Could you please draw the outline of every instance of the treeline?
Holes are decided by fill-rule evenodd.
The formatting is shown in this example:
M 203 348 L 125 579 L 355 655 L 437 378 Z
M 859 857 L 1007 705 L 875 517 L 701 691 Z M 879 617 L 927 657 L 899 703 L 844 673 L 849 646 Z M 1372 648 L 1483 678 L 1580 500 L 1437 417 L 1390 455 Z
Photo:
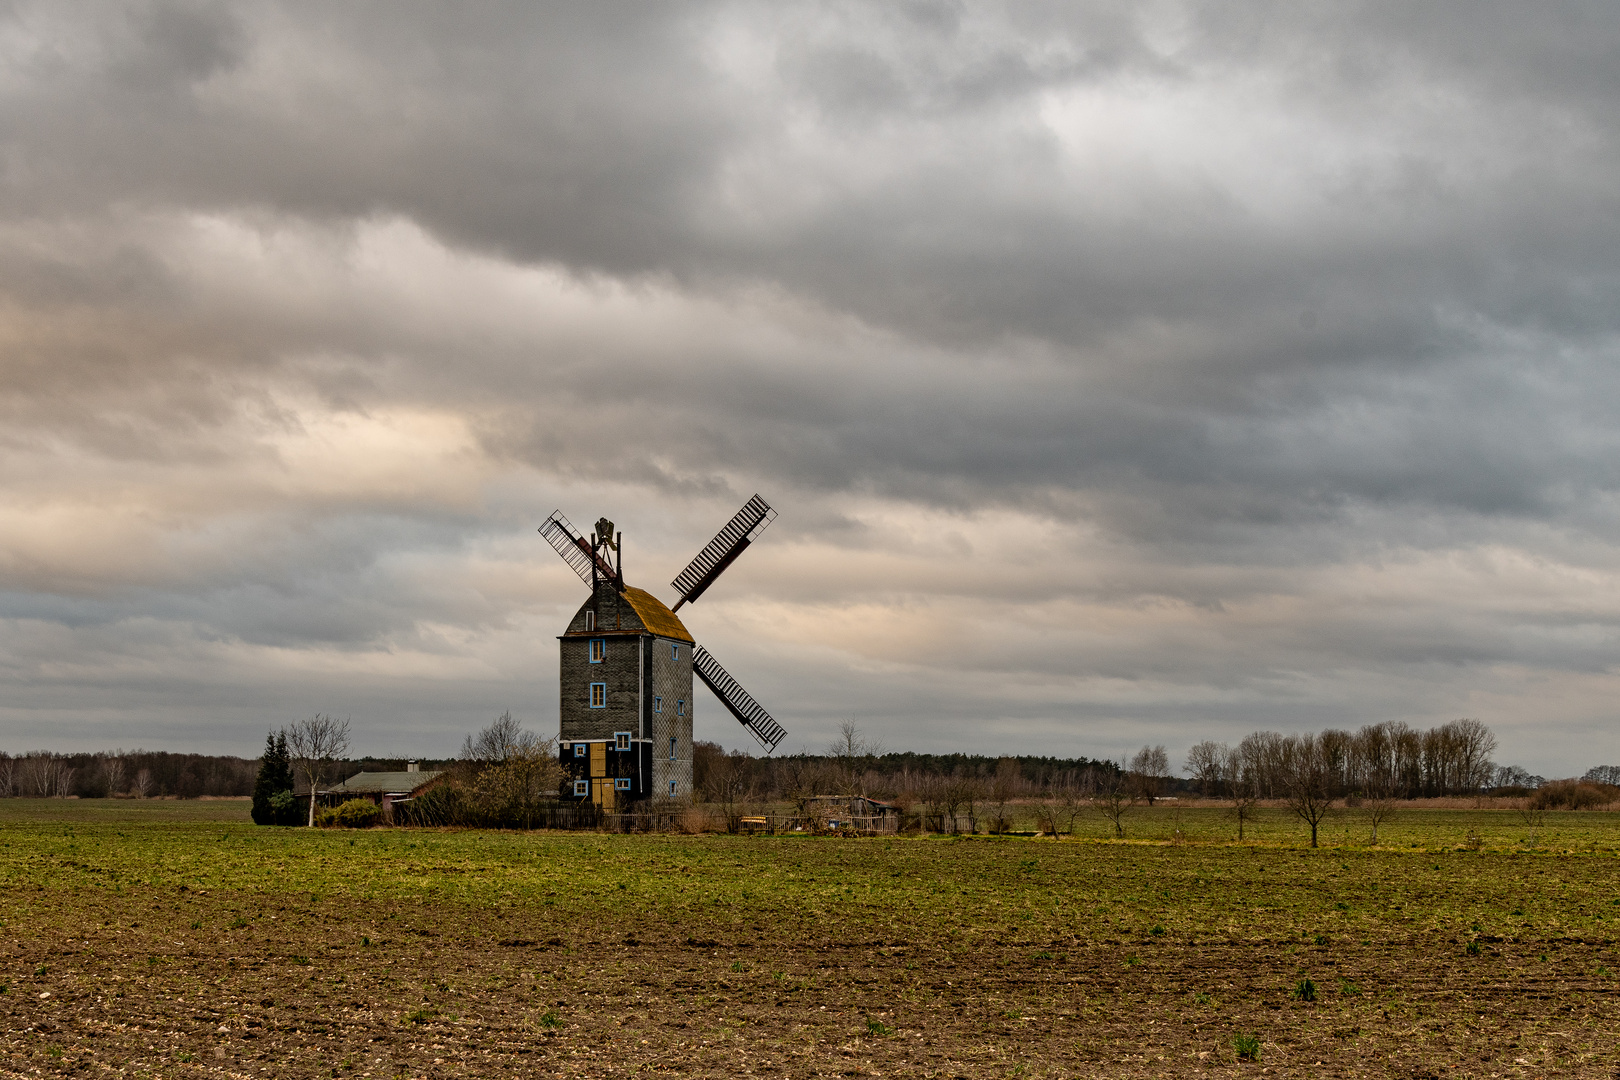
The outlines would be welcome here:
M 1014 758 L 964 754 L 926 754 L 910 752 L 887 752 L 868 746 L 855 732 L 853 745 L 848 741 L 824 754 L 799 754 L 762 758 L 740 752 L 726 753 L 718 743 L 700 741 L 693 744 L 694 787 L 700 793 L 715 789 L 748 791 L 751 798 L 767 801 L 793 801 L 813 794 L 856 794 L 874 797 L 897 797 L 943 779 L 985 784 L 1012 768 L 1020 785 L 1034 790 L 1072 781 L 1097 772 L 1112 773 L 1121 771 L 1119 763 L 1086 757 L 1063 758 L 1046 756 Z
M 62 753 L 40 750 L 16 755 L 0 752 L 0 797 L 43 798 L 182 798 L 251 796 L 262 760 L 228 755 L 208 755 L 139 750 L 120 750 L 92 753 Z M 333 771 L 346 776 L 361 771 L 403 771 L 407 760 L 366 756 L 335 761 Z M 421 762 L 424 769 L 437 767 L 437 762 Z
M 1511 788 L 1519 795 L 1541 780 L 1513 767 L 1500 767 L 1490 759 L 1498 742 L 1487 726 L 1474 719 L 1462 719 L 1422 731 L 1400 722 L 1373 723 L 1354 732 L 1335 729 L 1309 734 L 1252 733 L 1235 747 L 1208 741 L 1193 746 L 1184 769 L 1206 796 L 1227 796 L 1243 787 L 1262 799 L 1284 798 L 1307 777 L 1333 797 L 1351 796 L 1407 799 L 1475 794 L 1497 788 Z
M 173 797 L 240 796 L 250 794 L 258 762 L 238 757 L 138 750 L 91 753 L 59 753 L 41 750 L 13 756 L 0 751 L 0 797 L 60 798 L 65 797 L 95 798 L 116 797 L 139 798 Z

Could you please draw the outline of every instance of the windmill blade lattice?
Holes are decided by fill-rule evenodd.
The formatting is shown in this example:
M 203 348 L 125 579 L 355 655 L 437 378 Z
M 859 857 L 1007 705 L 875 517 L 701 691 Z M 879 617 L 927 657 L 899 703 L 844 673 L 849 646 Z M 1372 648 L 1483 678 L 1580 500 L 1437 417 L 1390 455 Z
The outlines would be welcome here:
M 671 584 L 679 598 L 673 610 L 678 611 L 683 604 L 696 601 L 721 573 L 736 559 L 776 516 L 776 511 L 756 493 Z
M 692 652 L 693 670 L 728 709 L 749 731 L 770 754 L 785 737 L 787 733 L 706 650 L 697 645 Z
M 593 584 L 592 563 L 596 564 L 598 575 L 608 579 L 615 578 L 615 571 L 606 561 L 593 552 L 589 541 L 582 537 L 561 512 L 556 510 L 539 529 L 540 535 L 550 543 L 567 564 L 578 574 L 586 585 Z

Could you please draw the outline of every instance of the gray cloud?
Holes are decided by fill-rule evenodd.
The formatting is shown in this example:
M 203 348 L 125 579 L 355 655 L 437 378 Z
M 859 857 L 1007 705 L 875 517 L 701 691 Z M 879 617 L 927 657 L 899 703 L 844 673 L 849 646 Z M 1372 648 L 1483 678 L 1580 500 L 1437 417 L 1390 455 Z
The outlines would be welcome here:
M 1614 20 L 1596 4 L 1523 11 L 1467 5 L 673 5 L 621 8 L 185 4 L 12 7 L 0 28 L 0 416 L 0 668 L 12 741 L 211 737 L 234 746 L 298 710 L 351 708 L 369 738 L 452 746 L 482 712 L 510 706 L 548 724 L 552 625 L 577 601 L 531 529 L 554 506 L 622 522 L 647 573 L 669 576 L 741 497 L 762 489 L 785 510 L 770 539 L 693 620 L 812 743 L 841 715 L 863 714 L 892 744 L 1111 753 L 1143 738 L 1192 741 L 1206 732 L 1480 714 L 1518 757 L 1553 773 L 1608 745 L 1616 598 L 1617 71 Z

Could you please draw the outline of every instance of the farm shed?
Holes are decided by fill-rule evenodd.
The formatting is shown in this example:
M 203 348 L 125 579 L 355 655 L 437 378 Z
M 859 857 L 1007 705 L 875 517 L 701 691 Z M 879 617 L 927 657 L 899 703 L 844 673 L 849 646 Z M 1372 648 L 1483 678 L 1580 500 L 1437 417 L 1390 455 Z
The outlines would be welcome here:
M 861 796 L 847 795 L 825 795 L 811 797 L 804 802 L 804 818 L 795 824 L 798 828 L 830 829 L 836 831 L 878 833 L 898 832 L 903 825 L 901 809 L 894 804 Z
M 326 805 L 336 805 L 354 798 L 368 799 L 381 807 L 386 820 L 391 820 L 394 804 L 415 798 L 430 788 L 447 773 L 443 770 L 420 771 L 413 761 L 404 772 L 359 772 L 331 788 L 321 789 L 318 793 L 321 802 Z

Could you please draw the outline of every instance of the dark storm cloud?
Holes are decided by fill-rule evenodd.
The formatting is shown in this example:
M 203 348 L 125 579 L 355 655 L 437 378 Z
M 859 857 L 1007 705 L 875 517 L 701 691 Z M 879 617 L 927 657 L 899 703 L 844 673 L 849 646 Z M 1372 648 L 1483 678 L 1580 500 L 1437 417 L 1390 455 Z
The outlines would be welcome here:
M 893 667 L 821 697 L 823 720 L 858 700 L 882 701 L 907 732 L 924 716 L 982 717 L 1026 674 L 1054 687 L 1006 710 L 1010 731 L 1075 710 L 1114 734 L 1188 715 L 1181 686 L 1209 691 L 1200 715 L 1374 718 L 1462 710 L 1480 693 L 1511 714 L 1515 670 L 1579 674 L 1566 722 L 1588 724 L 1615 638 L 1616 348 L 1620 294 L 1619 25 L 1604 5 L 609 5 L 14 5 L 0 26 L 0 401 L 9 511 L 0 525 L 1 671 L 47 698 L 71 688 L 23 638 L 44 625 L 83 671 L 148 671 L 152 683 L 273 704 L 283 655 L 457 655 L 514 695 L 546 693 L 509 643 L 569 603 L 561 577 L 511 584 L 528 556 L 503 541 L 567 496 L 664 523 L 647 563 L 679 562 L 725 505 L 759 487 L 794 502 L 779 531 L 798 561 L 738 579 L 832 651 L 826 672 L 859 653 L 860 628 L 834 616 L 876 599 L 973 632 L 969 609 L 998 597 L 1074 607 L 1037 646 L 982 611 L 981 680 L 944 703 L 920 689 L 939 675 L 920 644 L 872 645 Z M 1050 529 L 1035 571 L 996 547 L 1001 521 Z M 785 657 L 743 634 L 767 686 L 798 701 Z M 384 665 L 356 675 L 355 700 L 394 694 Z

